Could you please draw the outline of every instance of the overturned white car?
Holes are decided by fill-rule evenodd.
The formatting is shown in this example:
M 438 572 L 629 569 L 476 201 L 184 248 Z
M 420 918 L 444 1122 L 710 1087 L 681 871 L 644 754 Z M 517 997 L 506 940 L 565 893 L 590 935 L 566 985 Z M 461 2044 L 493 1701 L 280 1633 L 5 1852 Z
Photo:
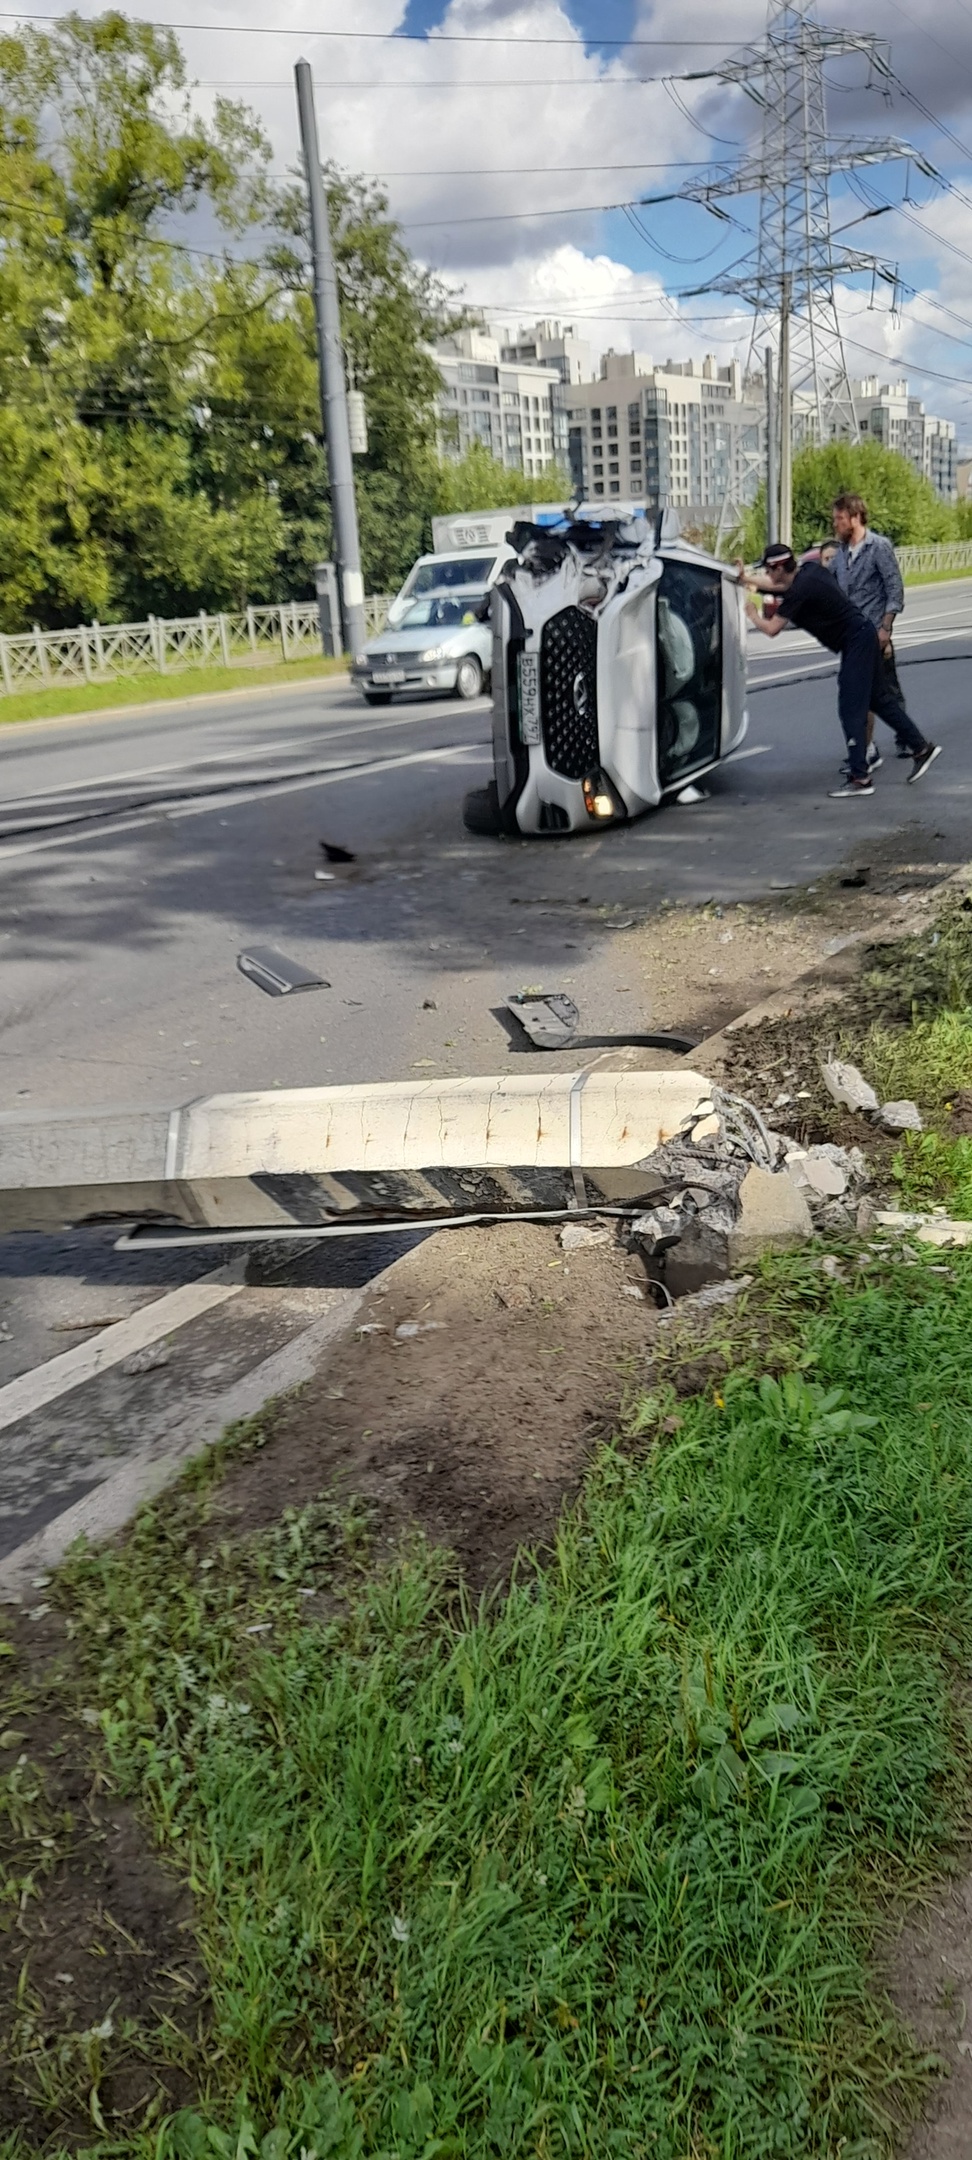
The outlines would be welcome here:
M 515 525 L 509 536 L 512 558 L 492 593 L 493 782 L 465 797 L 466 827 L 479 833 L 554 834 L 630 819 L 682 790 L 739 746 L 747 730 L 745 597 L 730 566 L 683 541 L 669 513 L 650 524 L 643 516 L 614 521 L 567 513 L 555 523 Z

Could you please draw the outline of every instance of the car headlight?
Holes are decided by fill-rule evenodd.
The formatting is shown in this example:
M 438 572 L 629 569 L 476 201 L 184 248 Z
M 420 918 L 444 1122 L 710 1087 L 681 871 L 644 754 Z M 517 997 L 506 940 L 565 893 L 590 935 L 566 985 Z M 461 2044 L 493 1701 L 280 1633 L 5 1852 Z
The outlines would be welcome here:
M 582 785 L 585 807 L 589 816 L 596 821 L 626 816 L 624 805 L 617 796 L 603 771 L 599 768 L 584 778 Z
M 361 669 L 368 667 L 368 655 L 365 651 L 361 651 L 353 656 L 353 667 Z
M 439 662 L 447 658 L 448 654 L 446 647 L 440 645 L 423 652 L 420 657 L 420 665 L 428 665 Z

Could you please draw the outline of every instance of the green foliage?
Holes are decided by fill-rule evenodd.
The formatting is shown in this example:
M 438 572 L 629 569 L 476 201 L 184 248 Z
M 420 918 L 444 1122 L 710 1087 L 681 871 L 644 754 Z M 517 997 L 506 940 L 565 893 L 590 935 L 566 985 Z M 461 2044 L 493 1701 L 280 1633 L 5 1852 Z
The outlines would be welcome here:
M 300 190 L 269 179 L 269 145 L 252 113 L 221 98 L 206 122 L 194 111 L 175 34 L 111 13 L 0 37 L 0 628 L 173 613 L 312 594 L 314 562 L 329 553 L 331 538 Z M 374 590 L 397 582 L 413 559 L 434 499 L 433 409 L 438 378 L 427 345 L 447 316 L 442 292 L 408 257 L 381 193 L 365 182 L 332 173 L 330 194 L 345 336 L 352 370 L 367 399 L 371 449 L 360 465 L 365 580 Z M 209 257 L 173 238 L 173 221 L 196 217 L 214 237 Z
M 335 2160 L 485 2160 L 500 2152 L 799 2160 L 886 2155 L 922 2075 L 876 1990 L 865 1961 L 889 1885 L 935 1862 L 957 1769 L 950 1663 L 972 1653 L 972 1256 L 956 1254 L 947 1282 L 918 1257 L 846 1290 L 798 1259 L 766 1269 L 793 1332 L 783 1376 L 735 1371 L 718 1394 L 683 1403 L 675 1435 L 663 1401 L 633 1417 L 643 1444 L 603 1455 L 545 1570 L 525 1570 L 501 1606 L 468 1615 L 457 1601 L 444 1559 L 416 1545 L 391 1566 L 369 1566 L 366 1528 L 312 1508 L 235 1547 L 209 1509 L 217 1464 L 140 1518 L 126 1544 L 77 1558 L 68 1607 L 115 1778 L 143 1806 L 195 1889 L 212 1992 L 208 2096 L 128 2152 L 170 2160 L 220 2152 L 292 2160 L 312 2149 Z
M 882 1101 L 911 1099 L 927 1112 L 940 1112 L 956 1090 L 972 1087 L 972 1012 L 947 1010 L 926 1021 L 916 1018 L 908 1028 L 894 1029 L 877 1024 L 854 1040 L 854 1059 L 862 1068 Z
M 933 1131 L 919 1134 L 907 1134 L 893 1160 L 893 1173 L 901 1188 L 901 1198 L 905 1208 L 922 1211 L 944 1205 L 956 1219 L 972 1220 L 972 1138 L 961 1135 L 949 1138 Z
M 854 445 L 834 442 L 820 447 L 808 447 L 796 452 L 793 464 L 793 541 L 798 553 L 832 532 L 831 505 L 835 495 L 848 490 L 862 494 L 868 505 L 870 525 L 897 545 L 918 544 L 954 537 L 954 511 L 937 497 L 930 483 L 902 455 L 871 442 Z M 741 551 L 747 560 L 754 560 L 765 545 L 765 487 L 761 485 L 752 508 L 746 513 L 741 536 Z
M 520 504 L 545 503 L 562 504 L 569 500 L 571 492 L 570 476 L 555 464 L 547 465 L 539 476 L 531 476 L 522 471 L 508 469 L 481 445 L 473 445 L 461 459 L 441 463 L 437 471 L 432 507 L 436 514 L 467 510 L 480 510 Z

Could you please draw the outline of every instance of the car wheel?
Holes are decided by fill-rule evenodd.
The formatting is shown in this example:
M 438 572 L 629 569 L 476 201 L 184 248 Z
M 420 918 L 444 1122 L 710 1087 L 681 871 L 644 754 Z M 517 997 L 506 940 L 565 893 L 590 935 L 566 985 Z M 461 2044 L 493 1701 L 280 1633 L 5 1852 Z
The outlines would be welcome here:
M 476 655 L 467 655 L 460 661 L 456 681 L 456 694 L 466 702 L 480 695 L 483 685 L 483 670 Z
M 486 787 L 469 791 L 463 800 L 463 822 L 466 829 L 475 834 L 494 837 L 501 833 L 502 827 L 497 787 L 494 779 Z
M 377 692 L 373 691 L 364 691 L 364 701 L 370 706 L 386 706 L 392 703 L 392 692 L 388 691 Z

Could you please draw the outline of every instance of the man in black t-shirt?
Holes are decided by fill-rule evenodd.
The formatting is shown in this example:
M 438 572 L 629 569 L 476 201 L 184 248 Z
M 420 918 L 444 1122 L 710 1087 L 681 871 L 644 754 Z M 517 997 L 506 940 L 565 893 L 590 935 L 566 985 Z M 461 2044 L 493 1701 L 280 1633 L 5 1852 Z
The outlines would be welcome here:
M 777 614 L 766 620 L 749 601 L 746 612 L 751 625 L 765 635 L 773 638 L 790 624 L 803 629 L 841 657 L 838 675 L 838 710 L 848 749 L 849 776 L 844 786 L 830 792 L 838 798 L 873 793 L 873 782 L 866 763 L 867 720 L 869 709 L 886 722 L 914 759 L 909 783 L 916 781 L 939 754 L 939 747 L 927 742 L 887 682 L 877 631 L 840 589 L 833 574 L 812 561 L 798 566 L 791 548 L 775 542 L 766 549 L 754 576 L 741 569 L 742 581 L 755 590 L 780 596 Z

